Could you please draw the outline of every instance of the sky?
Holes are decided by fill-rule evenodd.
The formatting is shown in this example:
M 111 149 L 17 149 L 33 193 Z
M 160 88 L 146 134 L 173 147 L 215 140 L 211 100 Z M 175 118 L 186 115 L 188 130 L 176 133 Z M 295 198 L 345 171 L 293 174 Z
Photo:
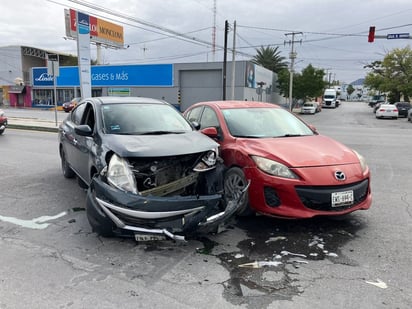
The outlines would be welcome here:
M 363 66 L 376 60 L 382 60 L 387 53 L 397 48 L 403 48 L 410 45 L 411 39 L 387 39 L 387 34 L 412 33 L 412 1 L 408 0 L 275 0 L 132 0 L 28 0 L 24 1 L 0 0 L 0 46 L 17 45 L 29 46 L 64 53 L 77 55 L 77 46 L 74 40 L 67 39 L 64 18 L 64 9 L 71 8 L 122 26 L 124 33 L 124 49 L 103 48 L 101 54 L 102 64 L 112 65 L 131 64 L 180 63 L 223 61 L 223 53 L 225 20 L 229 23 L 230 29 L 227 39 L 228 49 L 236 49 L 235 60 L 250 60 L 261 46 L 276 48 L 289 64 L 293 41 L 293 49 L 296 54 L 294 70 L 299 72 L 310 64 L 316 68 L 325 70 L 327 79 L 348 83 L 364 77 L 368 72 Z M 373 43 L 369 43 L 367 38 L 370 26 L 375 26 L 378 37 Z M 92 58 L 97 59 L 96 47 L 92 45 L 91 50 Z M 233 59 L 230 51 L 227 55 L 228 62 Z

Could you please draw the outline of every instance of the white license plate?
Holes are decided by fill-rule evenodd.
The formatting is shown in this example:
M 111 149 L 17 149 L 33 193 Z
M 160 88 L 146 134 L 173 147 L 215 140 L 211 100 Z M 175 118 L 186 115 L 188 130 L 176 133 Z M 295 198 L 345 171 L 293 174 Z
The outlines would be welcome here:
M 352 205 L 354 200 L 353 191 L 354 190 L 349 190 L 351 191 L 337 192 L 333 192 L 331 195 L 332 207 L 337 207 L 349 205 Z
M 162 235 L 152 234 L 137 234 L 137 232 L 134 236 L 136 241 L 155 241 L 166 240 L 166 236 Z

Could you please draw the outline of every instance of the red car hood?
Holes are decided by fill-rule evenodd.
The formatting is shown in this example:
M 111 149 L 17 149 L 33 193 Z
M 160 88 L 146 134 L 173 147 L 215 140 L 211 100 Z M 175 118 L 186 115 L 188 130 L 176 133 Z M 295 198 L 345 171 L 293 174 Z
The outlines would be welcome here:
M 246 152 L 252 155 L 256 155 L 281 162 L 290 167 L 297 167 L 324 166 L 359 163 L 359 159 L 351 149 L 340 143 L 326 136 L 318 135 L 313 136 L 291 137 L 275 138 L 253 139 L 238 139 L 237 142 Z

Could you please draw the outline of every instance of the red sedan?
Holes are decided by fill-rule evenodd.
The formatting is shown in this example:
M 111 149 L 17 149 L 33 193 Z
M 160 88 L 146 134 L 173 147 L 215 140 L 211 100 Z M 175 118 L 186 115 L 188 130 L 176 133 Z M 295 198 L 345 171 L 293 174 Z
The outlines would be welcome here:
M 247 101 L 213 101 L 194 104 L 183 113 L 189 121 L 199 124 L 199 129 L 205 134 L 219 142 L 221 147 L 221 155 L 228 169 L 225 175 L 225 194 L 237 196 L 242 188 L 250 181 L 250 186 L 239 215 L 246 215 L 256 212 L 270 216 L 289 218 L 308 218 L 316 216 L 340 216 L 360 209 L 367 210 L 371 205 L 370 171 L 363 157 L 354 150 L 326 136 L 321 135 L 313 128 L 285 109 L 275 104 Z

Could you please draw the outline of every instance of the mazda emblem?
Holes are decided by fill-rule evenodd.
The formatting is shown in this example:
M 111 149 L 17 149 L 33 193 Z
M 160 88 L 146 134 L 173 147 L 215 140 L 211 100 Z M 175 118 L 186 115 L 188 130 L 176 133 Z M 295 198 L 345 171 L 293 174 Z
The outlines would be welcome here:
M 336 171 L 335 174 L 335 178 L 340 181 L 344 181 L 346 178 L 345 174 L 343 173 L 345 172 L 340 171 Z

